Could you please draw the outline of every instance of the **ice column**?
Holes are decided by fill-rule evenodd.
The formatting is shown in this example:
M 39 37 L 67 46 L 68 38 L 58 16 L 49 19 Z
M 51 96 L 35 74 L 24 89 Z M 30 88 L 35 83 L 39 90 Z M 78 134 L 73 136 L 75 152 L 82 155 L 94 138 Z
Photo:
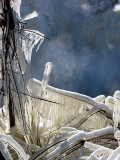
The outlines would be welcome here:
M 45 70 L 43 76 L 41 90 L 41 98 L 45 92 L 49 79 L 49 76 L 51 72 L 52 68 L 52 63 L 51 62 L 47 62 L 45 66 Z
M 117 128 L 118 126 L 119 119 L 120 111 L 120 91 L 116 91 L 114 94 L 114 105 L 113 116 L 114 124 L 114 128 Z

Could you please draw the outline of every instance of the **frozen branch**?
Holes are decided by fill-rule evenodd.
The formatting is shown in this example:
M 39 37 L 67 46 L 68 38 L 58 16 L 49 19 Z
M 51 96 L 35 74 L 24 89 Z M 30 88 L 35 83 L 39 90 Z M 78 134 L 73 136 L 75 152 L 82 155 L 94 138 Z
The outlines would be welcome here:
M 18 154 L 22 159 L 23 160 L 27 160 L 27 156 L 22 147 L 9 135 L 4 134 L 0 133 L 0 141 L 5 142 L 3 143 L 8 143 L 11 148 L 12 146 L 13 150 L 16 150 L 14 151 L 18 153 Z
M 56 156 L 57 156 L 62 153 L 63 149 L 64 150 L 69 146 L 75 142 L 79 140 L 86 140 L 84 141 L 88 140 L 98 137 L 109 134 L 113 134 L 114 130 L 113 127 L 105 127 L 107 128 L 96 130 L 97 131 L 87 132 L 81 131 L 78 133 L 74 135 L 69 138 L 64 142 L 57 148 L 45 157 L 44 156 L 43 160 L 48 160 Z

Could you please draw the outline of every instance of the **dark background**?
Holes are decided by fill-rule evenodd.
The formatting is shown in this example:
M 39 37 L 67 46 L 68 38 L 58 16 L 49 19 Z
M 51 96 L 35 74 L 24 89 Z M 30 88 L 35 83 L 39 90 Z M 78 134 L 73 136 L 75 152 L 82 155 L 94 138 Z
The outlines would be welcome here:
M 107 96 L 109 95 L 113 95 L 115 91 L 120 89 L 120 13 L 113 12 L 113 7 L 115 6 L 110 6 L 106 11 L 95 14 L 91 14 L 91 6 L 85 3 L 80 3 L 76 0 L 75 1 L 53 0 L 51 2 L 39 0 L 40 4 L 32 4 L 28 10 L 37 10 L 39 14 L 38 19 L 32 21 L 33 24 L 35 24 L 33 28 L 38 29 L 51 39 L 49 40 L 45 39 L 37 54 L 34 49 L 34 52 L 32 57 L 31 68 L 31 76 L 41 80 L 43 75 L 45 63 L 49 61 L 53 63 L 53 67 L 52 72 L 50 76 L 49 85 L 59 88 L 80 93 L 93 97 L 103 94 Z M 29 4 L 23 4 L 26 6 Z

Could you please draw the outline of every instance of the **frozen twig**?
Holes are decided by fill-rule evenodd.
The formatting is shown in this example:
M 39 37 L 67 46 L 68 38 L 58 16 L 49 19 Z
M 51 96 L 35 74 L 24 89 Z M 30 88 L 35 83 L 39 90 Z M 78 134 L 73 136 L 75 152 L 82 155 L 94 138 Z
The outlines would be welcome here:
M 103 155 L 110 155 L 112 151 L 113 150 L 111 150 L 108 148 L 100 147 L 102 148 L 99 148 L 92 153 L 88 159 L 89 160 L 93 160 L 93 157 L 97 157 L 98 156 L 99 157 Z
M 5 142 L 3 143 L 8 143 L 9 146 L 13 148 L 13 151 L 14 149 L 16 153 L 17 151 L 17 153 L 21 158 L 23 160 L 27 160 L 27 156 L 25 152 L 21 146 L 9 135 L 4 134 L 0 133 L 0 141 Z
M 109 134 L 113 134 L 114 130 L 113 127 L 105 127 L 107 128 L 100 129 L 95 131 L 89 132 L 80 131 L 80 132 L 74 135 L 69 138 L 64 142 L 57 148 L 45 157 L 44 156 L 43 160 L 48 160 L 59 155 L 64 150 L 73 143 L 79 140 L 86 140 L 84 141 L 88 140 L 98 137 Z
M 101 145 L 96 144 L 89 142 L 85 142 L 84 147 L 87 148 L 94 150 L 96 150 L 102 147 Z M 111 152 L 114 150 L 104 147 L 105 148 L 111 150 Z
M 108 158 L 107 160 L 114 160 L 120 153 L 120 147 L 119 147 L 115 149 Z

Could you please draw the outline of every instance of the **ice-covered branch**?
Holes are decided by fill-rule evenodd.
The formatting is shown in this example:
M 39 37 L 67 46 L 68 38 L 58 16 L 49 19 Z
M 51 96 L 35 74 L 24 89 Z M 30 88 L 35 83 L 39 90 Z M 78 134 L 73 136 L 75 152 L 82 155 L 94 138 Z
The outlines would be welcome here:
M 69 146 L 75 142 L 79 140 L 89 140 L 94 138 L 99 137 L 104 135 L 113 134 L 114 130 L 114 128 L 112 127 L 105 127 L 107 128 L 100 129 L 95 131 L 89 132 L 80 131 L 80 132 L 76 134 L 69 138 L 64 142 L 57 148 L 52 152 L 45 157 L 44 156 L 43 160 L 47 160 L 59 155 L 60 154 Z
M 105 96 L 104 95 L 100 95 L 92 99 L 95 101 L 98 102 L 103 103 L 105 99 Z
M 87 148 L 94 150 L 96 150 L 102 147 L 101 146 L 101 145 L 96 144 L 89 142 L 85 142 L 84 147 Z M 111 150 L 111 152 L 114 150 L 104 147 L 105 148 Z
M 99 157 L 103 155 L 110 155 L 112 151 L 111 150 L 107 148 L 102 147 L 98 149 L 93 152 L 88 159 L 89 160 L 93 160 L 93 157 Z
M 17 153 L 22 159 L 23 160 L 27 160 L 27 156 L 25 152 L 21 146 L 9 135 L 4 134 L 0 133 L 0 141 L 5 142 L 3 143 L 8 143 L 9 146 L 13 148 L 13 151 L 14 149 Z
M 115 160 L 115 159 L 120 153 L 120 147 L 116 148 L 108 158 L 107 160 Z
M 41 157 L 41 154 L 48 150 L 49 149 L 57 144 L 62 142 L 66 140 L 68 138 L 78 133 L 80 131 L 71 131 L 73 132 L 64 133 L 60 136 L 54 139 L 46 145 L 41 149 L 36 152 L 29 160 L 33 160 L 39 157 Z
M 12 158 L 7 148 L 6 149 L 6 145 L 1 141 L 0 142 L 0 151 L 6 160 L 12 160 Z

